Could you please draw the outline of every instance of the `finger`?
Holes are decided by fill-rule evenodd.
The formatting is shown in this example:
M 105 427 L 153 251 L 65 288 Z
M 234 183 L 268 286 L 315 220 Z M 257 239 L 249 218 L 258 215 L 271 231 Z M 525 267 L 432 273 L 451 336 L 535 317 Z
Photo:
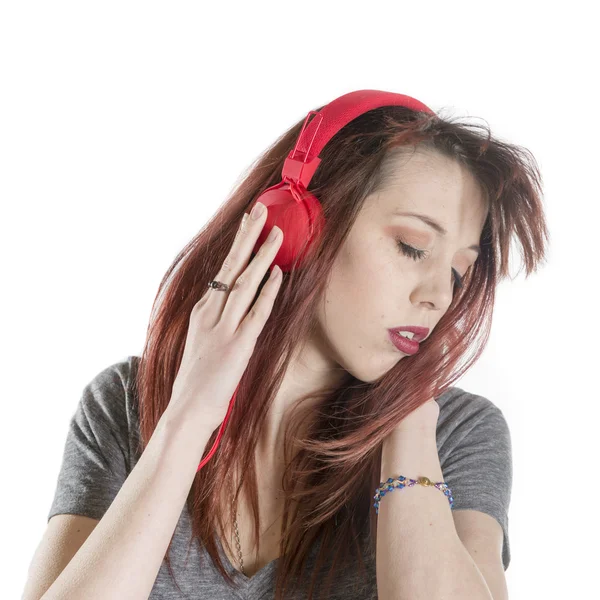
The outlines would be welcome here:
M 220 270 L 214 279 L 228 285 L 231 289 L 239 276 L 247 266 L 253 250 L 266 221 L 267 211 L 266 206 L 264 211 L 257 219 L 253 219 L 251 214 L 241 222 L 230 250 L 222 265 Z M 210 288 L 207 292 L 207 296 L 204 308 L 207 317 L 215 323 L 220 319 L 230 292 Z
M 223 310 L 220 321 L 225 323 L 229 331 L 233 333 L 237 330 L 242 320 L 246 317 L 257 294 L 258 288 L 274 259 L 283 241 L 283 233 L 279 227 L 274 226 L 266 240 L 261 246 L 249 265 L 237 278 L 228 295 L 227 301 Z
M 247 337 L 252 340 L 256 340 L 262 331 L 272 311 L 273 306 L 282 282 L 282 274 L 281 270 L 278 266 L 274 266 L 271 270 L 269 278 L 263 287 L 257 299 L 238 327 L 238 332 L 240 336 Z
M 232 246 L 236 244 L 242 230 L 249 215 L 248 213 L 244 212 L 243 216 L 236 232 L 234 240 Z M 196 304 L 197 307 L 205 303 L 208 298 L 214 295 L 210 291 L 214 288 L 209 287 L 201 297 L 200 299 Z M 216 280 L 219 280 L 217 275 Z

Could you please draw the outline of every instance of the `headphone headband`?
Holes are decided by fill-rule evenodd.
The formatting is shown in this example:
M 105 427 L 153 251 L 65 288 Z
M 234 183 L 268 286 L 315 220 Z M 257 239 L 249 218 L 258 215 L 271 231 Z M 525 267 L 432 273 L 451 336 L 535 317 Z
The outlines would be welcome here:
M 320 161 L 319 155 L 325 146 L 335 134 L 353 119 L 370 110 L 384 106 L 403 106 L 416 111 L 425 112 L 434 115 L 436 113 L 420 101 L 408 95 L 376 90 L 359 90 L 342 95 L 326 105 L 319 111 L 309 111 L 295 146 L 286 159 L 282 173 L 282 180 L 301 182 L 306 189 Z M 312 120 L 308 122 L 311 115 L 315 115 Z

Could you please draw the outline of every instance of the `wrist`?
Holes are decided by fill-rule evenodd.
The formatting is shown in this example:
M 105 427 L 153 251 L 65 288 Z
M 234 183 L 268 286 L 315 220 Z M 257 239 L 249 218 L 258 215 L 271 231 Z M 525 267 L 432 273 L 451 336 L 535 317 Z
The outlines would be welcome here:
M 390 477 L 401 475 L 415 479 L 420 476 L 429 477 L 433 482 L 442 480 L 442 475 L 437 446 L 436 432 L 434 428 L 416 430 L 394 430 L 383 442 L 381 461 L 381 481 L 386 480 Z
M 407 433 L 414 432 L 422 432 L 429 433 L 433 431 L 435 433 L 439 416 L 439 405 L 433 398 L 421 405 L 416 409 L 412 411 L 396 426 L 395 431 L 398 433 L 403 432 Z
M 391 431 L 389 435 L 384 439 L 383 446 L 388 446 L 397 445 L 405 447 L 411 447 L 418 445 L 426 444 L 432 442 L 435 444 L 437 439 L 437 427 L 435 423 L 416 422 L 410 423 L 404 419 L 401 424 Z
M 185 437 L 189 439 L 193 442 L 197 441 L 204 448 L 216 428 L 206 422 L 196 419 L 190 411 L 175 403 L 170 403 L 161 416 L 157 426 L 161 428 L 167 438 L 179 437 Z

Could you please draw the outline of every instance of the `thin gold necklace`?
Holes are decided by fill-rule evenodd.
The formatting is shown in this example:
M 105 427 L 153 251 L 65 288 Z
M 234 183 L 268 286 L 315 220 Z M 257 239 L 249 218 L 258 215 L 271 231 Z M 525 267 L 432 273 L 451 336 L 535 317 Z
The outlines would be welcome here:
M 243 564 L 243 560 L 242 555 L 237 521 L 234 506 L 234 502 L 232 499 L 232 512 L 234 527 L 234 531 L 236 540 L 236 544 L 239 558 L 240 569 L 242 574 L 246 575 Z

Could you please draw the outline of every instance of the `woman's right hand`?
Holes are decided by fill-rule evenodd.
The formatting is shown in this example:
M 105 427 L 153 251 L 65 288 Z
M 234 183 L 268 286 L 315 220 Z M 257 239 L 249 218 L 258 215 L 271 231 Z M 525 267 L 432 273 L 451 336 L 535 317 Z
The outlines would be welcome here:
M 242 222 L 229 252 L 215 279 L 227 284 L 230 288 L 228 292 L 209 288 L 192 309 L 181 363 L 173 385 L 168 411 L 181 411 L 211 432 L 224 421 L 230 401 L 239 383 L 254 350 L 256 341 L 269 317 L 282 280 L 280 267 L 274 266 L 254 305 L 250 305 L 267 270 L 275 258 L 283 239 L 283 232 L 275 225 L 270 232 L 276 234 L 274 239 L 265 241 L 249 265 L 249 260 L 266 220 L 268 208 L 264 207 L 263 212 L 255 221 L 251 215 Z

